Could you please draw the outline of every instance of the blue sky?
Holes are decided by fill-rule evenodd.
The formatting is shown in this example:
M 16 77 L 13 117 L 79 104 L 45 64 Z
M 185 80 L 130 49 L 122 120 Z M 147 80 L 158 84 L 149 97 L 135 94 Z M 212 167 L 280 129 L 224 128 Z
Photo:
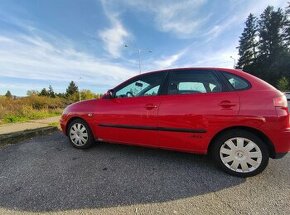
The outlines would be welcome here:
M 223 67 L 233 67 L 233 61 L 230 57 L 238 58 L 237 53 L 238 39 L 242 32 L 245 20 L 250 12 L 258 15 L 269 5 L 285 8 L 287 0 L 193 0 L 189 1 L 181 0 L 110 0 L 106 1 L 98 0 L 0 0 L 0 95 L 9 90 L 15 95 L 22 96 L 26 95 L 27 90 L 39 90 L 51 84 L 56 92 L 64 92 L 68 84 L 72 80 L 76 82 L 80 89 L 89 89 L 95 92 L 102 93 L 130 77 L 139 73 L 137 49 L 141 49 L 141 62 L 142 72 L 167 68 L 204 66 Z M 127 44 L 128 48 L 123 47 Z

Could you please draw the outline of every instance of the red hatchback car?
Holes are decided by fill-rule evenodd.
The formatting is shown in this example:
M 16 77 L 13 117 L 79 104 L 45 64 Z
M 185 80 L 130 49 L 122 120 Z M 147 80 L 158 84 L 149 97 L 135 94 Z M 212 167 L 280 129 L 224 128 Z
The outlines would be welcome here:
M 193 153 L 205 154 L 210 153 L 219 167 L 230 174 L 243 177 L 252 176 L 257 174 L 264 170 L 268 163 L 269 158 L 282 158 L 290 149 L 290 119 L 285 95 L 267 83 L 249 74 L 239 70 L 215 68 L 183 68 L 152 72 L 136 76 L 108 91 L 102 99 L 87 100 L 70 105 L 64 110 L 61 120 L 61 126 L 63 131 L 69 138 L 72 145 L 77 148 L 86 148 L 92 145 L 94 141 L 102 141 L 114 143 L 128 144 L 167 149 Z

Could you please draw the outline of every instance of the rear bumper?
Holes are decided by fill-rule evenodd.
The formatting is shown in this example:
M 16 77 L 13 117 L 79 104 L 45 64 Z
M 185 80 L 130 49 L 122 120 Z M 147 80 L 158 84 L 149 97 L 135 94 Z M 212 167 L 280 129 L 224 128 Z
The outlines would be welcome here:
M 272 131 L 271 133 L 272 135 L 270 139 L 271 139 L 275 149 L 275 154 L 274 158 L 281 158 L 285 156 L 290 150 L 290 128 L 288 128 L 284 130 L 276 133 Z

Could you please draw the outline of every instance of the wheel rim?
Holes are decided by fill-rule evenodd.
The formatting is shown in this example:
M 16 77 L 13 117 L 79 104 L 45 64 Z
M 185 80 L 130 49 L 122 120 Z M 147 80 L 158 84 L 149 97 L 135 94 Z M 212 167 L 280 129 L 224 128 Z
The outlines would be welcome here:
M 83 124 L 79 123 L 76 123 L 72 125 L 70 129 L 70 140 L 77 146 L 82 146 L 86 144 L 88 140 L 88 133 L 86 128 Z
M 228 140 L 224 142 L 220 149 L 220 156 L 221 160 L 225 166 L 233 171 L 243 173 L 253 172 L 255 170 L 259 167 L 262 161 L 262 153 L 260 149 L 256 143 L 246 138 L 240 137 L 236 137 Z

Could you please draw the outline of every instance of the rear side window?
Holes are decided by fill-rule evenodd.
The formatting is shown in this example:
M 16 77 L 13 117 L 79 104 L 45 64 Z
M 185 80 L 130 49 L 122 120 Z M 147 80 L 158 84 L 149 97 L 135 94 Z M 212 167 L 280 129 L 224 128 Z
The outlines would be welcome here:
M 233 74 L 224 72 L 225 73 L 223 73 L 226 78 L 231 85 L 235 90 L 239 90 L 248 89 L 250 86 L 250 84 L 244 79 L 240 77 Z
M 170 74 L 168 86 L 168 94 L 187 94 L 202 93 L 221 92 L 222 90 L 222 86 L 220 82 L 218 80 L 213 72 L 209 71 L 187 70 L 184 70 L 180 71 L 174 71 L 170 72 Z

